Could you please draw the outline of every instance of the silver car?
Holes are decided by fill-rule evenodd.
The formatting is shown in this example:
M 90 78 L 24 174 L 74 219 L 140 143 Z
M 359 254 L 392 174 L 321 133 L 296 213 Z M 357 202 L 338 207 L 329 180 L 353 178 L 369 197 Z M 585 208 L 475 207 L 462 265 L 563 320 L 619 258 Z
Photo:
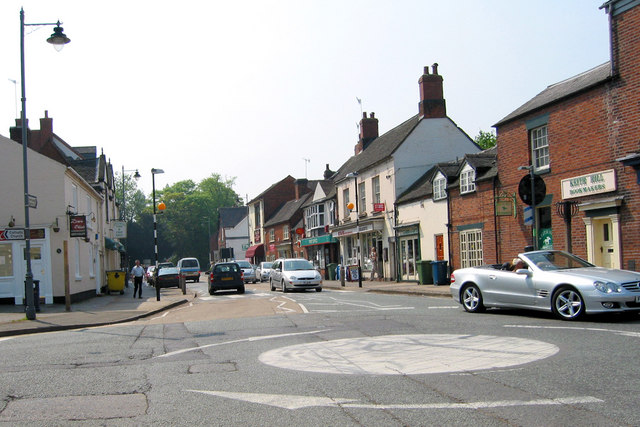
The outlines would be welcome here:
M 273 262 L 261 262 L 256 271 L 257 277 L 259 281 L 261 282 L 269 280 L 271 269 Z
M 247 283 L 251 282 L 256 283 L 258 279 L 257 279 L 255 270 L 253 265 L 249 262 L 245 260 L 240 260 L 238 261 L 232 261 L 239 265 L 243 272 L 244 276 L 244 282 Z
M 633 311 L 640 311 L 640 273 L 631 271 L 598 267 L 567 252 L 554 250 L 524 252 L 518 256 L 525 263 L 524 267 L 511 272 L 506 265 L 487 265 L 456 270 L 452 273 L 450 290 L 453 299 L 461 304 L 467 312 L 479 312 L 489 307 L 522 308 L 552 312 L 556 316 L 563 320 L 575 320 L 585 314 Z
M 307 260 L 299 258 L 283 258 L 275 261 L 272 266 L 270 276 L 270 290 L 274 291 L 279 288 L 284 292 L 294 289 L 314 289 L 318 292 L 322 291 L 322 276 L 314 267 L 312 263 Z

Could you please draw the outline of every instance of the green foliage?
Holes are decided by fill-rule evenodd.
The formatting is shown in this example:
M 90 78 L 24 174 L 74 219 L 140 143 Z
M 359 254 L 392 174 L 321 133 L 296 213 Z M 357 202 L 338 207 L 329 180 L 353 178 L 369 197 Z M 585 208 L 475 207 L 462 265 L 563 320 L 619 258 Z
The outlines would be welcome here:
M 159 261 L 169 260 L 175 263 L 182 257 L 195 257 L 199 259 L 201 266 L 208 266 L 209 235 L 214 236 L 218 225 L 218 208 L 223 207 L 241 206 L 242 202 L 233 189 L 234 179 L 222 179 L 219 174 L 213 174 L 198 184 L 191 180 L 185 180 L 166 186 L 160 190 L 156 189 L 156 203 L 164 202 L 167 208 L 161 213 L 157 210 L 158 250 Z M 137 217 L 137 222 L 129 226 L 129 249 L 130 259 L 151 259 L 151 264 L 155 262 L 153 234 L 153 217 L 152 194 L 146 201 L 146 206 Z
M 116 172 L 114 178 L 115 184 L 116 198 L 120 211 L 123 215 L 123 219 L 129 222 L 135 221 L 144 208 L 146 204 L 144 193 L 137 188 L 137 182 L 132 175 L 124 173 L 124 182 L 121 173 Z M 124 205 L 123 202 L 123 183 L 125 188 L 124 195 Z
M 497 138 L 494 132 L 492 131 L 487 132 L 480 130 L 478 135 L 473 140 L 484 150 L 495 146 L 497 142 Z

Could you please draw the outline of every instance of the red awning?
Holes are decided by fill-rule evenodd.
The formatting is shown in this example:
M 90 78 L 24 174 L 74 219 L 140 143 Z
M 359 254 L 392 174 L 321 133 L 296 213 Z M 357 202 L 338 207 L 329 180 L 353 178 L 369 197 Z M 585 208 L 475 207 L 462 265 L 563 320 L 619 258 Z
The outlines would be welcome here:
M 252 258 L 256 256 L 264 255 L 264 248 L 263 244 L 259 244 L 252 246 L 247 250 L 245 254 L 245 258 Z

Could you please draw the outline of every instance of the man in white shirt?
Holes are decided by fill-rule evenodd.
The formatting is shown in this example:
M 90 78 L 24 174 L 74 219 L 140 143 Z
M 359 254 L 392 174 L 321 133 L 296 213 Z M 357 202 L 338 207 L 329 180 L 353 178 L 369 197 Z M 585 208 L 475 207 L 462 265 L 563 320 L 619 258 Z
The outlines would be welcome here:
M 135 265 L 131 271 L 131 275 L 134 279 L 134 289 L 133 298 L 137 297 L 136 296 L 136 292 L 138 292 L 139 298 L 142 298 L 141 294 L 142 292 L 142 283 L 145 271 L 141 265 L 139 260 L 135 260 Z

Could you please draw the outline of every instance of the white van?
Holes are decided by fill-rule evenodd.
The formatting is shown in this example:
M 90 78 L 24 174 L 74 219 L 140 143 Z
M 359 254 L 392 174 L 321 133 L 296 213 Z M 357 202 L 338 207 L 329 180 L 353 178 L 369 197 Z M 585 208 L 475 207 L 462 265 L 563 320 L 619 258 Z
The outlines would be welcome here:
M 183 258 L 178 261 L 177 267 L 179 271 L 180 275 L 184 276 L 186 280 L 192 280 L 195 282 L 199 282 L 200 274 L 200 267 L 199 262 L 197 258 Z

